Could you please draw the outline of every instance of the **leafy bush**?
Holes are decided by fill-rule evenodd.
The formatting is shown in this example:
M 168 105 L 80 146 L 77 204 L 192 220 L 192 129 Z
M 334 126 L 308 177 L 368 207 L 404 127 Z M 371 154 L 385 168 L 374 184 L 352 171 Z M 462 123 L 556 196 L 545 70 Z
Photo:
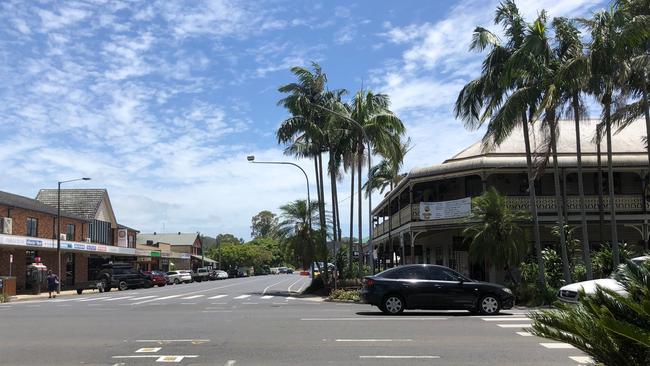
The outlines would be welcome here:
M 360 290 L 356 289 L 352 290 L 346 289 L 336 289 L 338 290 L 333 290 L 330 294 L 329 298 L 332 300 L 338 300 L 353 301 L 358 302 L 361 300 L 360 295 Z
M 629 261 L 614 277 L 623 285 L 628 295 L 621 295 L 613 291 L 598 287 L 595 294 L 587 296 L 584 292 L 580 293 L 577 306 L 557 303 L 557 309 L 531 313 L 533 333 L 536 335 L 571 344 L 589 355 L 598 363 L 608 366 L 638 366 L 650 364 L 650 264 L 636 265 Z
M 586 267 L 582 264 L 575 264 L 572 270 L 572 274 L 571 274 L 573 282 L 579 282 L 584 281 L 587 279 L 586 272 Z
M 9 296 L 0 293 L 0 303 L 4 303 L 9 302 L 10 299 Z
M 613 255 L 611 247 L 608 242 L 592 254 L 592 263 L 594 275 L 594 278 L 605 278 L 610 276 L 613 271 Z M 632 255 L 626 244 L 621 244 L 619 247 L 619 252 L 620 262 L 624 263 L 626 259 L 630 259 Z

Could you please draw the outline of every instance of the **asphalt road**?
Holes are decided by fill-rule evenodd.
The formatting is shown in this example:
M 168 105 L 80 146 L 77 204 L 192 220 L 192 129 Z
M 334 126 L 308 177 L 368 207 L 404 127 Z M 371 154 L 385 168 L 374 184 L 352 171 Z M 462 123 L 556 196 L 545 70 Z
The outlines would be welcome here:
M 504 315 L 492 317 L 471 316 L 466 312 L 408 312 L 401 316 L 384 316 L 376 309 L 367 305 L 323 302 L 320 298 L 299 298 L 296 293 L 308 285 L 309 279 L 295 275 L 278 275 L 179 285 L 101 294 L 93 293 L 54 299 L 0 304 L 0 365 L 157 365 L 167 362 L 183 365 L 513 365 L 578 365 L 582 353 L 565 345 L 531 336 L 523 330 L 530 322 L 523 311 L 506 311 Z

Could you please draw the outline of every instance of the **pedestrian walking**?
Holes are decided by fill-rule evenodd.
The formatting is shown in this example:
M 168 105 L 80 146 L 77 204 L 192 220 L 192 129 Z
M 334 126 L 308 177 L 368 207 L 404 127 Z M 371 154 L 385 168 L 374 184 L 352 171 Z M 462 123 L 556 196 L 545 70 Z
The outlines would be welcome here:
M 53 298 L 52 297 L 56 298 L 56 292 L 58 288 L 59 280 L 58 276 L 51 271 L 50 269 L 48 272 L 47 281 L 49 296 L 49 298 Z M 51 292 L 55 292 L 54 296 Z

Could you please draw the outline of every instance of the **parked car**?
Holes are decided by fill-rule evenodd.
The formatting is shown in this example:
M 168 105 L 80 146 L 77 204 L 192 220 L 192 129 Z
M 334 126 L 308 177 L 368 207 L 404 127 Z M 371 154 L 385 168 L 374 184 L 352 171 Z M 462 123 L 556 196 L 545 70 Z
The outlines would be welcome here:
M 209 280 L 210 270 L 205 267 L 201 267 L 203 268 L 198 268 L 196 272 L 192 275 L 194 281 L 198 282 L 207 281 Z
M 217 278 L 217 279 L 222 280 L 220 279 L 225 279 L 229 278 L 229 276 L 227 272 L 222 270 L 217 270 L 215 271 Z
M 143 273 L 151 280 L 152 284 L 157 286 L 160 287 L 165 286 L 168 282 L 168 276 L 166 273 L 159 271 L 148 271 Z
M 97 280 L 102 283 L 102 291 L 109 291 L 113 288 L 116 288 L 121 291 L 131 288 L 148 287 L 152 287 L 153 285 L 152 281 L 144 274 L 142 272 L 135 269 L 128 263 L 114 263 L 103 265 L 97 276 Z
M 178 284 L 183 283 L 188 283 L 192 282 L 192 278 L 191 275 L 186 272 L 180 271 L 169 271 L 171 272 L 167 272 L 168 278 L 168 283 Z
M 580 289 L 586 294 L 589 295 L 595 293 L 598 285 L 603 288 L 612 290 L 622 295 L 626 295 L 627 293 L 621 284 L 614 279 L 614 272 L 612 275 L 608 278 L 598 279 L 574 283 L 561 287 L 558 292 L 558 297 L 561 301 L 569 303 L 577 303 Z M 650 261 L 650 256 L 643 256 L 631 259 L 632 262 L 638 265 Z
M 408 265 L 392 268 L 373 276 L 365 276 L 361 294 L 364 302 L 379 307 L 384 313 L 393 314 L 398 314 L 407 309 L 466 310 L 487 315 L 497 314 L 501 309 L 511 309 L 514 305 L 514 296 L 511 290 L 498 284 L 474 281 L 447 267 L 436 265 L 420 264 L 416 265 Z

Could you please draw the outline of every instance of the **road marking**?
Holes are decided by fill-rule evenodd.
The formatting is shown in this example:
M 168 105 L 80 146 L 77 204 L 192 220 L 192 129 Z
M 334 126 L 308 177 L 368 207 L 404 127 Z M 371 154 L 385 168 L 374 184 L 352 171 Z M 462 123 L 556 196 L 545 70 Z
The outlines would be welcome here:
M 161 347 L 149 347 L 145 348 L 141 348 L 135 351 L 135 353 L 153 353 L 157 352 L 161 350 Z
M 147 296 L 135 298 L 130 299 L 129 301 L 135 301 L 147 299 L 157 297 L 152 295 L 151 296 Z
M 235 365 L 236 361 L 237 360 L 228 360 L 225 364 L 224 366 L 231 366 Z
M 449 318 L 433 317 L 373 317 L 360 317 L 358 318 L 301 318 L 300 321 L 367 321 L 386 320 L 390 321 L 393 320 L 446 320 Z
M 42 305 L 27 305 L 27 307 L 39 307 Z
M 310 280 L 306 280 L 301 286 L 298 291 L 298 293 L 301 293 L 304 287 L 309 281 Z
M 197 298 L 203 297 L 206 295 L 192 295 L 194 296 L 190 296 L 182 298 L 184 300 L 194 299 Z
M 565 343 L 554 342 L 552 343 L 540 343 L 540 345 L 546 348 L 551 349 L 574 349 L 575 347 L 569 344 Z
M 80 302 L 86 302 L 100 300 L 106 299 L 108 297 L 100 297 L 98 298 L 89 298 L 81 300 L 78 301 Z
M 261 299 L 270 299 L 274 297 L 275 296 L 267 295 L 266 296 L 262 296 Z
M 527 321 L 531 320 L 529 318 L 519 317 L 514 318 L 516 317 L 503 318 L 499 317 L 500 318 L 482 318 L 482 320 L 490 322 L 491 321 Z
M 59 307 L 70 307 L 73 305 L 67 304 L 62 304 L 58 305 L 55 306 Z
M 296 300 L 297 298 L 289 296 L 290 297 L 286 297 L 286 300 Z
M 517 332 L 515 333 L 521 336 L 530 337 L 528 336 L 532 336 L 534 335 L 528 332 Z
M 244 299 L 249 297 L 252 295 L 241 295 L 239 296 L 233 298 L 235 299 Z
M 154 301 L 164 300 L 179 297 L 184 295 L 171 295 L 165 297 L 155 298 L 138 302 L 137 303 L 133 303 L 130 305 L 137 305 Z
M 196 358 L 199 356 L 197 355 L 166 355 L 162 356 L 158 355 L 131 355 L 127 356 L 112 356 L 113 359 L 129 359 L 134 358 L 132 359 L 143 358 L 158 358 L 156 359 L 165 358 L 182 358 L 192 358 Z M 178 361 L 162 361 L 163 362 L 180 362 Z M 161 361 L 157 361 L 157 362 L 161 362 Z
M 593 364 L 594 362 L 592 358 L 587 356 L 570 356 L 569 358 L 574 361 L 580 364 Z
M 187 302 L 183 302 L 185 303 L 181 303 L 181 305 L 195 305 L 198 303 L 193 302 L 189 303 Z
M 410 342 L 413 340 L 411 339 L 337 339 L 334 341 L 339 342 Z
M 257 305 L 260 303 L 252 302 L 244 302 L 241 304 L 248 305 Z
M 229 303 L 225 302 L 214 302 L 210 304 L 214 305 L 226 305 Z
M 135 340 L 135 342 L 144 343 L 165 342 L 169 343 L 174 342 L 210 342 L 210 340 L 208 339 L 171 339 L 163 340 L 160 339 L 156 340 Z
M 113 301 L 132 298 L 135 296 L 127 296 L 125 297 L 110 298 L 105 300 L 103 301 Z
M 270 285 L 263 289 L 262 295 L 266 294 L 266 293 L 268 289 L 277 285 L 281 283 L 286 282 L 292 279 L 290 277 L 289 279 L 285 279 L 278 282 Z
M 288 288 L 288 292 L 292 292 L 291 289 L 293 286 L 302 280 L 303 280 L 303 278 L 299 278 L 299 279 L 292 283 Z
M 498 324 L 499 327 L 504 328 L 530 328 L 532 325 L 529 323 L 525 323 L 527 324 Z
M 220 294 L 222 295 L 218 295 L 211 297 L 207 298 L 209 299 L 217 299 L 229 296 L 225 294 Z
M 202 313 L 217 313 L 228 312 L 232 312 L 232 310 L 202 310 Z
M 358 356 L 362 359 L 439 359 L 440 357 L 441 356 L 436 356 L 424 355 L 420 356 L 410 355 L 398 356 L 400 355 L 378 355 L 374 356 Z

